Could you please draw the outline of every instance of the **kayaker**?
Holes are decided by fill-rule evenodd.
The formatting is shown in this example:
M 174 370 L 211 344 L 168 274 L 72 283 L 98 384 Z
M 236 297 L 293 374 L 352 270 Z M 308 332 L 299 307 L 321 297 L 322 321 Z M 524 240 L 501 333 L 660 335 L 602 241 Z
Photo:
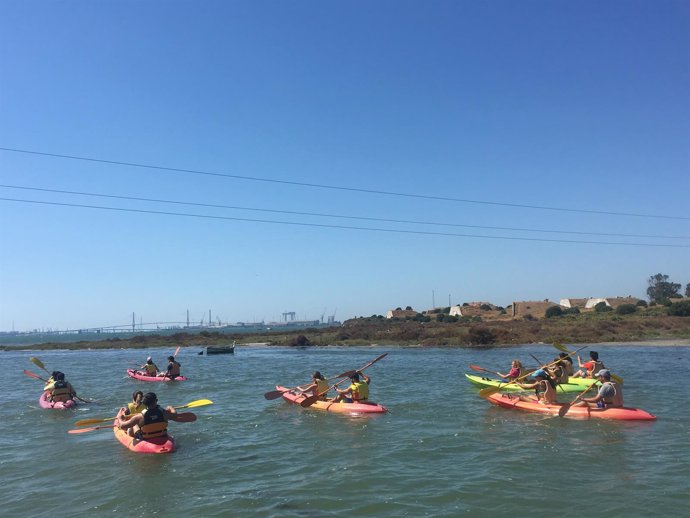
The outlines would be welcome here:
M 332 400 L 335 402 L 344 401 L 345 403 L 362 402 L 367 401 L 369 396 L 369 387 L 371 380 L 371 378 L 362 373 L 354 373 L 350 378 L 351 384 L 347 389 L 343 390 L 336 389 L 338 395 Z
M 594 378 L 599 371 L 600 370 L 605 368 L 604 364 L 599 359 L 598 352 L 594 351 L 589 352 L 590 357 L 589 361 L 582 363 L 580 356 L 577 357 L 578 361 L 579 369 L 578 371 L 574 373 L 573 377 L 577 378 L 579 377 L 590 378 Z
M 131 403 L 127 403 L 127 407 L 125 411 L 125 415 L 134 415 L 139 413 L 146 409 L 146 405 L 143 404 L 142 400 L 144 395 L 142 391 L 138 390 L 133 393 Z
M 159 370 L 156 364 L 153 362 L 152 357 L 149 356 L 146 361 L 147 362 L 138 368 L 145 374 L 153 377 L 157 376 Z
M 324 377 L 319 371 L 315 371 L 312 375 L 312 380 L 310 385 L 302 389 L 302 393 L 309 393 L 310 395 L 314 395 L 318 394 L 320 400 L 326 400 L 329 387 L 327 380 Z
M 127 431 L 130 436 L 140 439 L 148 439 L 167 436 L 167 422 L 170 420 L 177 421 L 177 413 L 173 406 L 169 406 L 164 409 L 159 406 L 156 393 L 150 392 L 143 395 L 142 402 L 146 408 L 141 412 L 127 418 L 120 417 L 119 428 Z
M 551 404 L 557 403 L 556 383 L 551 378 L 545 369 L 539 369 L 530 374 L 530 379 L 534 379 L 535 381 L 531 383 L 522 383 L 518 382 L 519 386 L 525 389 L 534 389 L 537 399 L 540 403 Z
M 582 406 L 587 405 L 593 408 L 603 409 L 623 406 L 623 396 L 621 387 L 615 382 L 611 380 L 611 372 L 607 369 L 601 369 L 596 376 L 602 384 L 596 396 L 591 398 L 582 398 L 581 402 L 576 404 Z
M 559 358 L 564 362 L 568 376 L 574 376 L 573 359 L 567 353 L 563 352 L 559 354 Z
M 569 380 L 569 376 L 567 370 L 567 362 L 563 361 L 560 357 L 554 359 L 551 368 L 550 366 L 547 370 L 554 381 L 558 384 L 567 384 Z
M 511 370 L 507 374 L 503 374 L 499 372 L 496 373 L 501 376 L 501 377 L 510 381 L 514 381 L 520 378 L 524 375 L 524 368 L 519 360 L 516 359 L 511 362 Z
M 49 396 L 50 402 L 64 402 L 73 399 L 77 393 L 71 384 L 65 378 L 64 372 L 54 371 L 51 376 L 50 381 L 44 388 L 44 390 L 50 392 Z
M 168 378 L 173 379 L 181 375 L 181 369 L 180 371 L 181 364 L 176 361 L 174 356 L 168 356 L 168 365 L 166 371 L 161 375 Z

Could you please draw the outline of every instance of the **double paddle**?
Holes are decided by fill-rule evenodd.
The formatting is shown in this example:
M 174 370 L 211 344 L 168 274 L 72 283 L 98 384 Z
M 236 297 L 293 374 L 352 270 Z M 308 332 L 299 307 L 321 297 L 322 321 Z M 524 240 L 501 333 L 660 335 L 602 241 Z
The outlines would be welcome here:
M 485 398 L 495 393 L 500 391 L 503 387 L 514 384 L 518 383 L 528 377 L 531 374 L 526 374 L 522 376 L 501 386 L 495 387 L 487 387 L 479 391 L 479 395 L 484 398 Z M 579 351 L 589 346 L 585 345 L 573 352 L 568 354 L 574 354 Z M 559 359 L 543 366 L 544 367 L 549 367 L 555 364 Z
M 49 381 L 25 369 L 23 372 L 26 375 L 32 378 L 42 381 L 46 383 Z M 34 357 L 31 357 L 30 360 L 35 364 L 50 374 L 40 360 Z M 95 403 L 91 400 L 84 399 L 76 395 L 74 397 L 85 403 Z
M 347 371 L 335 377 L 338 378 L 344 378 L 339 381 L 330 387 L 324 392 L 315 394 L 306 398 L 300 402 L 300 406 L 306 408 L 312 405 L 317 401 L 325 394 L 332 389 L 336 387 L 345 381 L 352 376 L 364 370 L 386 356 L 389 353 L 384 353 L 367 364 L 360 369 Z
M 182 406 L 173 407 L 177 410 L 192 408 L 214 404 L 211 400 L 207 399 L 199 399 Z M 78 421 L 73 424 L 76 426 L 86 426 L 90 425 L 104 422 L 113 421 L 116 417 L 110 417 L 108 418 L 102 418 L 86 419 Z
M 112 425 L 107 425 L 88 428 L 72 429 L 67 431 L 67 433 L 72 434 L 79 434 L 101 429 L 112 429 L 117 425 L 111 424 Z M 176 414 L 174 421 L 178 422 L 193 422 L 197 420 L 197 415 L 191 412 L 184 412 L 186 413 Z

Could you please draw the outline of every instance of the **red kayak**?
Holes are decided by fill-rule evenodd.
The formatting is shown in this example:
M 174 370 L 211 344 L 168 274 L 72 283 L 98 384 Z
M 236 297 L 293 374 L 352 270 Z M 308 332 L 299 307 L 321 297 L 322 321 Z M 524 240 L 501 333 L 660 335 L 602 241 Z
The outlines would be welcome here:
M 152 382 L 160 382 L 183 381 L 187 381 L 187 378 L 183 376 L 178 376 L 173 379 L 167 377 L 159 376 L 150 376 L 134 369 L 127 369 L 127 374 L 129 377 L 143 381 Z
M 570 406 L 563 417 L 578 419 L 588 419 L 592 418 L 616 420 L 656 420 L 655 416 L 641 409 L 625 407 L 600 409 L 592 408 L 585 406 Z M 499 392 L 486 396 L 490 403 L 506 408 L 547 414 L 554 416 L 558 416 L 561 409 L 566 405 L 565 403 L 551 404 L 544 404 L 540 403 L 532 396 L 521 396 L 513 394 L 503 393 Z
M 63 402 L 51 402 L 49 399 L 50 395 L 50 391 L 44 391 L 39 400 L 39 404 L 41 408 L 50 409 L 56 409 L 63 410 L 73 408 L 77 405 L 77 402 L 73 399 L 68 400 Z
M 333 412 L 348 413 L 384 413 L 388 411 L 386 407 L 373 402 L 345 403 L 343 402 L 335 403 L 331 401 L 317 401 L 307 408 Z M 291 403 L 299 405 L 307 397 L 298 392 L 293 392 L 282 386 L 275 386 L 278 391 L 285 391 L 282 395 L 283 399 Z
M 114 432 L 115 436 L 120 443 L 130 450 L 137 453 L 162 454 L 171 453 L 175 451 L 176 445 L 174 438 L 169 435 L 162 437 L 158 437 L 150 439 L 137 439 L 128 435 L 127 431 L 118 428 L 120 414 L 124 414 L 125 408 L 121 408 L 114 422 Z

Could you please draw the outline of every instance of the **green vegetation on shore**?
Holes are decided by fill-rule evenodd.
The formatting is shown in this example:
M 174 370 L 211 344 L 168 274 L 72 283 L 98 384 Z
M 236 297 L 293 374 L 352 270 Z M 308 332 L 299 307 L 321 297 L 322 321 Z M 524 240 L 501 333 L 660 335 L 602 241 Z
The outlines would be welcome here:
M 609 311 L 562 315 L 555 318 L 508 320 L 483 320 L 479 317 L 455 322 L 387 319 L 377 316 L 349 320 L 339 327 L 285 331 L 233 334 L 204 331 L 195 334 L 183 332 L 168 336 L 152 334 L 137 335 L 127 339 L 115 338 L 98 341 L 83 341 L 68 343 L 46 343 L 27 346 L 0 346 L 0 350 L 35 349 L 91 349 L 180 347 L 203 347 L 211 345 L 261 343 L 276 346 L 344 345 L 357 346 L 374 344 L 385 345 L 408 345 L 461 347 L 498 346 L 543 342 L 583 343 L 630 342 L 664 339 L 690 339 L 690 316 L 670 316 L 665 308 L 660 306 L 630 313 Z

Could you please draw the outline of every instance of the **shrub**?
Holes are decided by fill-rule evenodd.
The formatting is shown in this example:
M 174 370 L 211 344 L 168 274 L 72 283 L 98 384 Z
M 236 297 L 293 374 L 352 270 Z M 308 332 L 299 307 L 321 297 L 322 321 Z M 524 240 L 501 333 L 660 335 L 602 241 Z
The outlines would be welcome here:
M 668 314 L 671 316 L 686 316 L 684 317 L 690 316 L 690 301 L 680 301 L 682 302 L 672 303 L 668 308 Z
M 632 304 L 623 304 L 619 306 L 618 306 L 615 311 L 617 315 L 623 315 L 634 314 L 637 310 L 637 306 Z
M 612 308 L 602 301 L 602 302 L 597 303 L 594 307 L 595 312 L 600 313 L 602 313 L 612 311 Z
M 548 318 L 558 317 L 563 315 L 563 311 L 561 307 L 559 306 L 552 306 L 548 308 L 547 309 L 545 313 L 545 317 Z
M 488 311 L 492 310 L 491 306 L 490 306 L 486 304 L 481 304 L 480 307 L 481 310 Z
M 568 314 L 569 315 L 571 314 L 576 315 L 580 314 L 580 312 L 579 308 L 575 307 L 572 307 L 565 310 L 564 309 L 564 314 Z
M 312 345 L 309 339 L 304 335 L 299 335 L 297 336 L 292 338 L 289 345 L 292 346 L 302 347 L 306 346 L 310 346 Z
M 641 299 L 637 301 L 636 305 L 640 307 L 648 307 L 648 305 L 646 301 Z
M 494 343 L 496 338 L 493 332 L 488 328 L 480 326 L 475 326 L 470 329 L 468 335 L 471 344 L 486 345 Z

